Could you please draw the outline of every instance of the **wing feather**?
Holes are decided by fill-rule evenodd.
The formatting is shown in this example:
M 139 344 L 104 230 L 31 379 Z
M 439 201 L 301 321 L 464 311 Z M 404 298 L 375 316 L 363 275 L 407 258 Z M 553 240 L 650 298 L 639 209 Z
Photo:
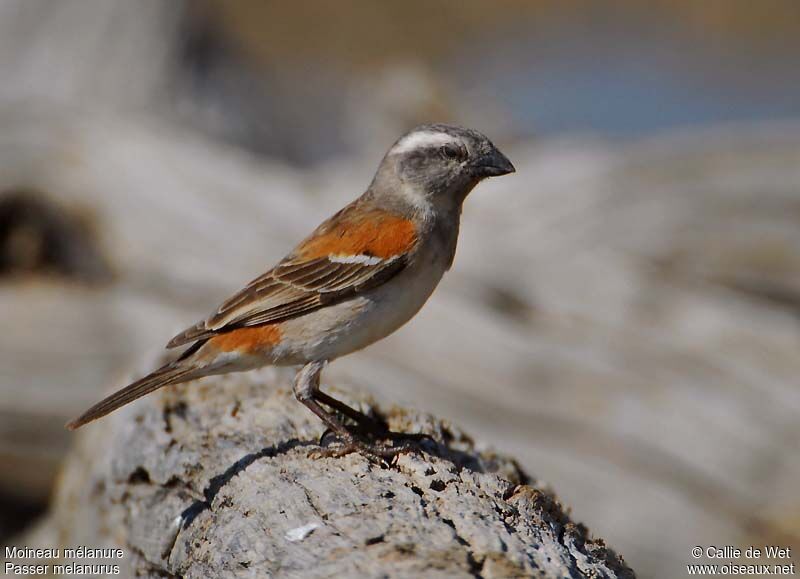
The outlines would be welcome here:
M 213 315 L 175 336 L 166 347 L 175 347 L 238 328 L 276 323 L 302 315 L 381 285 L 405 268 L 413 256 L 417 243 L 415 227 L 407 219 L 382 211 L 360 209 L 358 200 L 324 223 L 289 255 L 272 269 L 250 282 L 247 286 L 224 302 Z M 342 255 L 352 256 L 352 260 L 342 261 Z

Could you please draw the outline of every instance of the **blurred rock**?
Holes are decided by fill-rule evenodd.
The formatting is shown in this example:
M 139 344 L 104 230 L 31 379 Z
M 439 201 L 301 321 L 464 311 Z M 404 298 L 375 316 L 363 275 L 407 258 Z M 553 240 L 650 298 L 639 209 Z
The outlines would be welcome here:
M 103 257 L 90 223 L 82 216 L 73 214 L 56 204 L 48 202 L 40 192 L 25 190 L 0 191 L 0 276 L 40 274 L 55 275 L 74 280 L 89 282 L 107 281 L 111 276 L 110 266 Z
M 633 577 L 631 570 L 599 540 L 590 540 L 586 528 L 572 522 L 552 495 L 536 488 L 509 458 L 488 451 L 478 452 L 469 438 L 450 425 L 426 415 L 397 408 L 382 410 L 363 398 L 346 400 L 384 421 L 395 431 L 428 433 L 441 443 L 423 442 L 424 452 L 400 455 L 392 467 L 381 468 L 357 454 L 335 459 L 309 457 L 324 430 L 323 424 L 280 386 L 286 375 L 269 371 L 238 376 L 206 379 L 159 392 L 85 429 L 65 466 L 48 523 L 59 537 L 57 546 L 99 545 L 123 548 L 122 575 L 142 577 L 352 577 L 356 576 L 407 577 Z M 19 540 L 28 546 L 36 536 Z
M 163 98 L 170 75 L 174 74 L 176 42 L 181 13 L 177 3 L 160 0 L 143 0 L 135 5 L 119 0 L 70 0 L 54 3 L 43 0 L 8 0 L 0 3 L 0 91 L 0 117 L 28 114 L 32 111 L 79 111 L 102 115 L 114 110 L 134 109 L 153 104 Z

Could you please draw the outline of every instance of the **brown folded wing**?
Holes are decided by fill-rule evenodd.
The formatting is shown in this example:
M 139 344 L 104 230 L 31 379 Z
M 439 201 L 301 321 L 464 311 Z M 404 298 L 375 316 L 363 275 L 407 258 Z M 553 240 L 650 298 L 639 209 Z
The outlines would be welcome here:
M 238 328 L 276 323 L 308 313 L 326 305 L 338 302 L 382 284 L 405 268 L 417 244 L 416 231 L 412 222 L 400 216 L 374 209 L 364 210 L 357 202 L 347 207 L 322 225 L 288 256 L 272 269 L 253 281 L 222 304 L 212 316 L 179 334 L 168 343 L 167 347 L 172 348 Z

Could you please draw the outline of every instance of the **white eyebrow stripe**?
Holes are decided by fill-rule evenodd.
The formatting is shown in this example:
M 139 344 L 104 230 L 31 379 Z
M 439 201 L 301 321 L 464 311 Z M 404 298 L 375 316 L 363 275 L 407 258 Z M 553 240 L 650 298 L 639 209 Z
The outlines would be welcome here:
M 446 133 L 427 131 L 418 131 L 410 134 L 400 140 L 392 149 L 392 153 L 402 153 L 421 148 L 436 146 L 440 146 L 449 143 L 457 142 L 456 138 Z

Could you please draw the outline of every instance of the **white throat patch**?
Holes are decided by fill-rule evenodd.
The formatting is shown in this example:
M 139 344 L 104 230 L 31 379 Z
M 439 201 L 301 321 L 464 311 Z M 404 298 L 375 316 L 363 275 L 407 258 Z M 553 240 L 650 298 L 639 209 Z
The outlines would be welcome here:
M 445 145 L 445 144 L 457 142 L 456 138 L 446 133 L 429 131 L 417 131 L 404 137 L 392 148 L 391 153 L 403 153 L 422 148 Z

